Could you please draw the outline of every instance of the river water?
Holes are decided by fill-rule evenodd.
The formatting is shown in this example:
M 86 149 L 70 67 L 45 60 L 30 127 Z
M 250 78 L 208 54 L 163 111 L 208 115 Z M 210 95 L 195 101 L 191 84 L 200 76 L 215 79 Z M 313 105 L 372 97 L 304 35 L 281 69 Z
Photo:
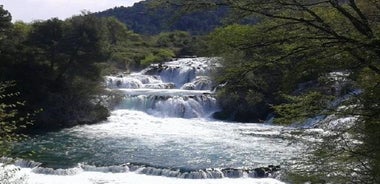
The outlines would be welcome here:
M 105 77 L 106 85 L 110 90 L 117 90 L 124 95 L 122 102 L 112 113 L 108 120 L 94 125 L 84 125 L 42 135 L 35 136 L 29 141 L 16 148 L 18 156 L 34 151 L 33 156 L 27 160 L 19 160 L 15 165 L 22 168 L 21 173 L 25 174 L 28 182 L 33 184 L 42 183 L 93 183 L 97 184 L 114 183 L 266 183 L 283 183 L 273 178 L 257 178 L 261 176 L 255 168 L 281 165 L 285 162 L 296 158 L 304 146 L 302 142 L 294 139 L 295 129 L 267 124 L 246 124 L 234 122 L 222 122 L 211 118 L 212 113 L 219 110 L 213 93 L 214 85 L 210 78 L 210 73 L 218 67 L 217 58 L 187 58 L 150 66 L 141 72 L 116 76 Z M 268 177 L 276 177 L 270 173 Z

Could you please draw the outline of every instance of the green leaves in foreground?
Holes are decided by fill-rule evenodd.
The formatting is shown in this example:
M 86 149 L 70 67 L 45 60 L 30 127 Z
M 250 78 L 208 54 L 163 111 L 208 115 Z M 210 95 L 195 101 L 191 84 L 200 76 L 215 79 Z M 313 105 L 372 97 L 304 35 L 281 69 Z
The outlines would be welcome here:
M 9 152 L 14 142 L 19 141 L 25 138 L 27 136 L 20 134 L 20 130 L 21 130 L 32 124 L 32 119 L 31 121 L 32 114 L 20 115 L 18 108 L 24 106 L 25 102 L 16 101 L 20 94 L 19 92 L 11 92 L 12 87 L 14 87 L 16 83 L 9 81 L 6 82 L 0 82 L 0 156 L 6 156 Z
M 310 118 L 316 115 L 322 115 L 320 114 L 330 113 L 327 110 L 330 103 L 332 97 L 327 96 L 317 92 L 311 92 L 301 96 L 296 96 L 284 95 L 284 97 L 288 103 L 284 103 L 273 107 L 275 111 L 279 116 L 275 119 L 276 123 L 283 124 L 290 124 L 296 122 L 304 121 L 306 118 Z

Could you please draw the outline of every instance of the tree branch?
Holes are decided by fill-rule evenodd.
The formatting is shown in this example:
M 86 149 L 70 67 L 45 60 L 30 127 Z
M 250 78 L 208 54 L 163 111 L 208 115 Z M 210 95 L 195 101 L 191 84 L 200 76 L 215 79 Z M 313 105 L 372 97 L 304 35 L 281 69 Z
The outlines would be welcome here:
M 369 24 L 364 23 L 359 20 L 345 9 L 345 8 L 342 7 L 337 0 L 329 0 L 330 4 L 344 16 L 350 21 L 357 31 L 365 36 L 370 39 L 374 37 L 373 33 L 371 29 L 368 25 Z M 360 13 L 362 12 L 357 8 L 357 7 L 354 1 L 350 0 L 351 7 L 356 7 Z M 355 8 L 354 9 L 356 12 Z

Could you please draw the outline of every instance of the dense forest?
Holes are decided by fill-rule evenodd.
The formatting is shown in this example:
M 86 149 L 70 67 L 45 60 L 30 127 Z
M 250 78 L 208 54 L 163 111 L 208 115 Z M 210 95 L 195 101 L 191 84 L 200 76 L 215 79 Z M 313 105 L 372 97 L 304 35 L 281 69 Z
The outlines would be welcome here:
M 191 12 L 182 10 L 181 5 L 171 4 L 161 4 L 153 0 L 148 0 L 136 3 L 131 7 L 119 7 L 96 13 L 94 15 L 101 17 L 114 17 L 123 23 L 127 25 L 128 28 L 139 34 L 150 35 L 158 34 L 162 32 L 183 31 L 187 32 L 193 35 L 201 35 L 209 33 L 216 28 L 221 26 L 224 24 L 233 21 L 228 19 L 229 8 L 226 6 L 222 6 L 200 11 L 193 11 Z M 257 21 L 255 18 L 249 17 L 238 21 L 246 24 L 250 23 L 251 24 Z
M 322 141 L 314 151 L 316 158 L 310 171 L 299 169 L 299 173 L 289 173 L 289 179 L 294 182 L 337 183 L 380 183 L 380 177 L 380 98 L 380 2 L 376 0 L 318 0 L 314 1 L 306 0 L 281 1 L 277 0 L 242 0 L 188 1 L 176 0 L 162 1 L 142 1 L 129 8 L 120 7 L 93 14 L 85 14 L 64 20 L 53 19 L 31 23 L 11 22 L 11 14 L 0 6 L 0 82 L 0 115 L 1 133 L 0 151 L 6 152 L 6 143 L 20 138 L 18 132 L 33 129 L 53 129 L 73 126 L 79 124 L 94 123 L 104 119 L 109 115 L 110 102 L 104 96 L 112 99 L 115 95 L 105 91 L 102 83 L 103 75 L 127 70 L 131 71 L 175 57 L 186 55 L 222 56 L 220 70 L 213 74 L 218 84 L 222 84 L 216 93 L 222 110 L 214 114 L 215 118 L 246 122 L 262 122 L 273 116 L 275 123 L 286 124 L 304 121 L 317 115 L 324 116 L 333 114 L 340 117 L 355 117 L 356 121 L 353 126 Z M 363 144 L 348 144 L 345 140 L 346 132 Z M 239 24 L 245 20 L 261 20 L 251 24 Z M 344 81 L 337 84 L 337 77 Z

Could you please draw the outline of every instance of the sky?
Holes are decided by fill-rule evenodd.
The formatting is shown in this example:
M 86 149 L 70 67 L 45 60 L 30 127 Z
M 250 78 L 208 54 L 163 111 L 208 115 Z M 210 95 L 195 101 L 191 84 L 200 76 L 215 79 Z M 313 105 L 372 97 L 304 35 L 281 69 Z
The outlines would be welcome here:
M 70 18 L 71 16 L 80 14 L 82 10 L 86 10 L 92 12 L 102 11 L 117 6 L 132 6 L 135 2 L 142 1 L 140 0 L 0 0 L 0 5 L 4 5 L 3 8 L 7 10 L 11 13 L 13 22 L 20 20 L 26 22 L 30 22 L 34 20 L 46 20 L 55 17 L 62 19 Z

